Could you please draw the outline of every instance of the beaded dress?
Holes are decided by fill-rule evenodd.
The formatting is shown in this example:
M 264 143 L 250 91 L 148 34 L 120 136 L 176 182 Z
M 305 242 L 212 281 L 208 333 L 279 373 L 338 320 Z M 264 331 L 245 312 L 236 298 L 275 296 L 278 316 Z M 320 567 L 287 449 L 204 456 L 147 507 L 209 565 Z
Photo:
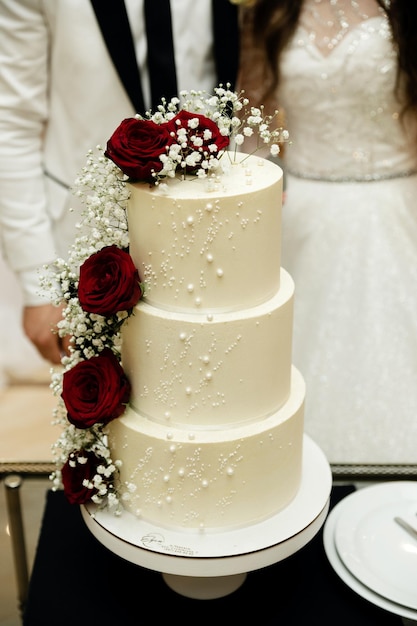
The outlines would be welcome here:
M 285 149 L 286 196 L 283 212 L 283 265 L 293 277 L 296 285 L 293 360 L 307 382 L 305 429 L 326 452 L 330 462 L 377 463 L 417 463 L 417 174 L 416 138 L 412 128 L 402 126 L 399 115 L 400 106 L 394 95 L 396 75 L 396 58 L 386 17 L 379 13 L 349 26 L 340 41 L 324 50 L 316 45 L 312 31 L 303 19 L 283 57 L 279 100 L 284 109 L 291 142 Z

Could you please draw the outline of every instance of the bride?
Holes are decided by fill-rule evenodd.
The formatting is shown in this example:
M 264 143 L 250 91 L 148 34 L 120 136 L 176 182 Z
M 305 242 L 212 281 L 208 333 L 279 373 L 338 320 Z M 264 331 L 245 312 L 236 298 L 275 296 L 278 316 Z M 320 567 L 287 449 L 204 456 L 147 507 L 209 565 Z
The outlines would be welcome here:
M 306 429 L 321 446 L 331 462 L 368 463 L 416 463 L 417 442 L 417 53 L 415 30 L 417 6 L 408 0 L 383 2 L 372 0 L 258 0 L 247 14 L 248 23 L 253 23 L 254 43 L 243 60 L 242 87 L 263 99 L 262 85 L 266 84 L 285 114 L 285 125 L 289 132 L 291 144 L 285 147 L 283 162 L 286 175 L 286 196 L 283 212 L 283 265 L 293 277 L 296 285 L 293 361 L 307 380 Z M 260 72 L 259 56 L 267 59 Z

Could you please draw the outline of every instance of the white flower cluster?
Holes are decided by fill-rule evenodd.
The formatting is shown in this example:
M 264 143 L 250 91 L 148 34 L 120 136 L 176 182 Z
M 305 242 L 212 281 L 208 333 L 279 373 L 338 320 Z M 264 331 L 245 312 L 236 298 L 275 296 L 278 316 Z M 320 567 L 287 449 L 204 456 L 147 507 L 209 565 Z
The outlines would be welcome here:
M 128 247 L 129 241 L 127 225 L 126 208 L 129 192 L 119 168 L 103 155 L 103 150 L 99 145 L 96 152 L 90 151 L 86 164 L 80 176 L 75 182 L 75 193 L 85 205 L 82 222 L 78 226 L 79 234 L 69 252 L 68 261 L 60 258 L 55 261 L 53 269 L 53 278 L 47 275 L 42 278 L 43 287 L 50 292 L 55 291 L 55 304 L 60 305 L 64 299 L 67 305 L 64 311 L 64 319 L 58 324 L 60 336 L 71 335 L 73 343 L 71 357 L 64 357 L 63 363 L 68 369 L 81 359 L 87 359 L 98 354 L 108 346 L 116 352 L 120 345 L 120 327 L 127 315 L 124 311 L 110 318 L 84 312 L 80 306 L 77 295 L 79 272 L 80 265 L 90 256 L 105 246 L 115 245 L 123 249 Z
M 118 497 L 112 479 L 116 474 L 120 462 L 111 459 L 106 437 L 100 424 L 87 429 L 79 429 L 68 422 L 65 405 L 61 397 L 63 373 L 73 367 L 80 361 L 96 356 L 105 348 L 109 348 L 116 354 L 120 354 L 120 329 L 128 312 L 120 312 L 109 318 L 83 311 L 78 301 L 77 292 L 80 265 L 90 256 L 105 246 L 116 245 L 124 250 L 129 244 L 126 211 L 126 206 L 129 194 L 125 179 L 116 165 L 104 156 L 102 147 L 98 146 L 95 151 L 89 151 L 86 164 L 76 182 L 74 191 L 84 205 L 83 218 L 78 226 L 79 234 L 69 252 L 68 260 L 57 259 L 41 279 L 41 288 L 51 294 L 57 306 L 66 303 L 63 313 L 63 320 L 58 324 L 60 336 L 72 337 L 71 354 L 62 358 L 63 368 L 52 372 L 51 388 L 58 401 L 54 413 L 54 422 L 64 429 L 53 447 L 54 457 L 57 467 L 51 478 L 55 489 L 62 487 L 60 469 L 76 450 L 90 450 L 103 461 L 98 467 L 97 473 L 86 487 L 96 490 L 93 501 L 117 509 Z M 82 455 L 76 462 L 82 462 Z
M 252 107 L 242 91 L 238 93 L 230 90 L 229 86 L 215 88 L 212 95 L 204 91 L 182 91 L 179 98 L 173 98 L 167 103 L 164 99 L 154 113 L 148 112 L 147 117 L 157 124 L 171 121 L 177 114 L 179 109 L 205 116 L 217 125 L 221 136 L 229 138 L 231 150 L 241 149 L 247 139 L 252 138 L 250 154 L 254 153 L 263 146 L 268 145 L 270 154 L 275 157 L 280 153 L 280 144 L 289 140 L 288 131 L 280 127 L 273 127 L 279 112 L 272 115 L 266 115 L 262 107 Z M 202 137 L 191 135 L 192 143 L 197 149 L 190 152 L 186 150 L 184 158 L 184 149 L 189 147 L 187 134 L 188 130 L 182 127 L 178 129 L 175 143 L 170 146 L 166 154 L 159 156 L 164 166 L 156 176 L 158 181 L 164 177 L 175 177 L 177 169 L 194 168 L 199 167 L 196 172 L 198 177 L 204 177 L 219 167 L 219 161 L 224 151 L 219 153 L 215 142 L 208 145 L 209 155 L 203 158 L 198 148 L 203 146 L 204 141 L 209 142 L 212 138 L 210 129 L 205 129 Z M 188 124 L 189 131 L 198 131 L 199 118 L 192 118 Z

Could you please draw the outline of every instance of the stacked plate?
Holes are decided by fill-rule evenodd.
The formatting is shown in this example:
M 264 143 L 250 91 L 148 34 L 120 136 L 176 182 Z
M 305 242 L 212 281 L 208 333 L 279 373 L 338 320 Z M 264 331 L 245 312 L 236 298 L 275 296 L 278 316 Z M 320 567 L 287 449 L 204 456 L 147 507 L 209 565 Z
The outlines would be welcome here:
M 324 526 L 324 545 L 327 556 L 334 570 L 349 587 L 365 599 L 386 610 L 412 620 L 417 620 L 417 481 L 395 481 L 362 488 L 343 499 L 330 513 Z M 405 523 L 406 529 L 401 524 L 402 519 Z

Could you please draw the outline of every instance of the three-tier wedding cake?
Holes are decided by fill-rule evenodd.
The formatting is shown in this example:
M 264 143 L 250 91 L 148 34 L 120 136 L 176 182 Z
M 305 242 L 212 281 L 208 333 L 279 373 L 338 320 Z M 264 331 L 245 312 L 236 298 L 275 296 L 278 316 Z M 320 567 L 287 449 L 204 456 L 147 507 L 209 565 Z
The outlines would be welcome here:
M 120 506 L 156 525 L 188 529 L 221 529 L 254 524 L 280 511 L 296 496 L 301 480 L 302 466 L 304 381 L 291 362 L 294 285 L 290 275 L 280 266 L 282 171 L 274 162 L 229 148 L 231 135 L 238 145 L 256 127 L 265 144 L 283 135 L 270 130 L 260 110 L 251 109 L 245 118 L 230 113 L 241 108 L 242 98 L 219 87 L 201 113 L 202 95 L 192 97 L 201 105 L 192 110 L 189 103 L 179 111 L 169 105 L 150 118 L 125 119 L 109 141 L 100 163 L 107 170 L 88 197 L 88 212 L 95 213 L 94 242 L 85 234 L 78 246 L 71 265 L 59 268 L 69 306 L 61 332 L 74 334 L 74 352 L 56 389 L 62 393 L 68 425 L 59 443 L 61 468 L 57 475 L 72 502 L 92 501 Z M 83 177 L 85 181 L 99 170 L 94 163 Z M 76 262 L 81 266 L 76 281 L 70 271 Z M 125 179 L 116 173 L 116 165 L 125 173 Z
M 172 179 L 166 191 L 143 183 L 133 184 L 128 209 L 130 253 L 147 289 L 123 328 L 122 364 L 132 386 L 129 408 L 123 416 L 108 425 L 112 455 L 123 460 L 119 475 L 124 489 L 130 490 L 126 506 L 133 512 L 157 523 L 188 527 L 217 527 L 254 523 L 286 506 L 298 491 L 301 473 L 304 385 L 299 373 L 291 366 L 291 354 L 294 286 L 290 277 L 280 266 L 280 233 L 282 170 L 270 161 L 238 154 L 232 163 L 224 156 L 226 166 L 212 189 L 205 179 Z

